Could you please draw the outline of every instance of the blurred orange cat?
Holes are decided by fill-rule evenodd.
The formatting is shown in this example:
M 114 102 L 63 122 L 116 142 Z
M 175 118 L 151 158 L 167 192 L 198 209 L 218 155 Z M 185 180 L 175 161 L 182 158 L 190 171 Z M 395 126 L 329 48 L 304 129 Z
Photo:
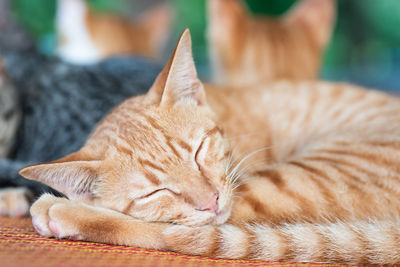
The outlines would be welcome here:
M 234 86 L 250 84 L 261 81 L 281 79 L 314 79 L 318 77 L 324 50 L 330 39 L 335 20 L 335 0 L 301 0 L 283 17 L 277 18 L 254 16 L 250 14 L 240 0 L 208 0 L 208 32 L 209 48 L 215 82 Z
M 58 4 L 56 20 L 56 29 L 58 36 L 58 41 L 57 54 L 66 61 L 79 64 L 93 63 L 111 56 L 126 54 L 136 54 L 152 58 L 158 58 L 169 34 L 172 16 L 170 8 L 164 5 L 155 7 L 142 16 L 138 20 L 133 21 L 114 15 L 96 12 L 90 9 L 84 0 L 58 0 Z

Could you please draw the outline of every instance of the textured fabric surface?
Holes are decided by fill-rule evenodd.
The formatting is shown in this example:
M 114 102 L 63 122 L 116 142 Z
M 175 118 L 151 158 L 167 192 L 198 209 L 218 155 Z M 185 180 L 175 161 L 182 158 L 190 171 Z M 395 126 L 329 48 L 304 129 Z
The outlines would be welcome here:
M 119 266 L 123 267 L 136 266 L 144 267 L 151 266 L 170 266 L 185 267 L 210 266 L 214 267 L 225 266 L 314 266 L 338 266 L 340 265 L 297 264 L 269 262 L 214 259 L 190 256 L 167 252 L 147 250 L 131 247 L 109 245 L 86 242 L 59 240 L 40 237 L 33 229 L 30 218 L 19 219 L 3 218 L 0 217 L 0 267 L 46 267 L 50 266 L 65 267 L 69 266 L 78 267 L 114 267 Z

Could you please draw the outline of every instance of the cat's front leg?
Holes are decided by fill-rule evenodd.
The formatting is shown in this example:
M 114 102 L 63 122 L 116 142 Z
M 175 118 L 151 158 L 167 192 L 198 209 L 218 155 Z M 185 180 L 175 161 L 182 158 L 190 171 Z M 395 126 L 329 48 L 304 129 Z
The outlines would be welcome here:
M 120 245 L 126 245 L 152 249 L 167 249 L 166 245 L 162 237 L 162 232 L 168 224 L 158 223 L 149 223 L 137 220 L 131 217 L 115 211 L 99 207 L 90 206 L 81 202 L 55 197 L 49 194 L 45 194 L 33 204 L 30 210 L 34 226 L 41 235 L 48 237 L 64 238 L 97 242 Z
M 50 224 L 49 212 L 50 208 L 58 204 L 67 203 L 70 201 L 64 198 L 56 197 L 50 194 L 44 194 L 30 207 L 30 213 L 32 217 L 32 223 L 38 233 L 43 236 L 48 237 L 56 237 L 55 232 L 54 234 L 50 228 L 49 222 Z
M 35 227 L 39 234 L 48 237 L 64 238 L 120 245 L 125 245 L 151 249 L 169 250 L 192 255 L 212 255 L 213 244 L 216 238 L 214 226 L 190 227 L 176 225 L 165 223 L 159 223 L 143 222 L 121 213 L 111 210 L 87 205 L 83 203 L 62 198 L 55 197 L 49 194 L 45 194 L 38 200 L 33 205 L 31 209 L 32 220 Z

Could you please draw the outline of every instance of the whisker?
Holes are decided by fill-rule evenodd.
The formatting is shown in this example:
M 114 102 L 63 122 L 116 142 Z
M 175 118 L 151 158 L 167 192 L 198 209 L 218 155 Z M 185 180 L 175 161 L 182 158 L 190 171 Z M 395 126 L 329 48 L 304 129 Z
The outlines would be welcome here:
M 242 153 L 238 158 L 238 159 L 234 161 L 232 165 L 237 165 L 241 164 L 239 159 L 242 158 L 242 157 L 244 153 Z M 270 147 L 266 147 L 262 148 L 259 150 L 254 151 L 254 153 L 256 153 L 260 152 L 264 150 L 268 150 L 273 148 L 273 146 L 268 146 Z M 250 153 L 246 156 L 250 156 L 248 155 L 252 153 Z
M 233 199 L 241 199 L 243 197 L 236 195 L 232 196 Z
M 262 151 L 264 151 L 272 148 L 268 147 L 265 147 L 260 149 L 259 149 L 248 154 L 239 161 L 236 165 L 231 171 L 228 176 L 229 177 L 233 176 L 233 174 L 235 174 L 243 163 L 248 159 L 253 156 Z
M 235 180 L 235 182 L 230 184 L 233 186 L 232 187 L 232 191 L 236 190 L 238 187 L 249 182 L 252 179 L 250 178 L 241 176 L 240 179 Z
M 237 162 L 240 162 L 240 160 L 238 159 L 242 158 L 245 153 L 241 153 L 237 158 L 237 159 L 232 162 L 232 166 L 230 167 L 235 166 L 239 163 Z M 232 155 L 233 157 L 233 154 Z
M 254 162 L 244 167 L 239 171 L 238 171 L 236 176 L 240 176 L 244 174 L 251 168 L 256 168 L 256 166 L 261 166 L 266 165 L 264 160 L 260 160 L 256 162 Z
M 226 167 L 226 172 L 224 173 L 228 174 L 230 170 L 231 167 L 235 164 L 236 160 L 234 161 L 233 162 L 234 154 L 235 153 L 237 148 L 238 148 L 238 143 L 236 144 L 235 145 L 231 151 L 229 157 L 229 165 L 227 169 Z
M 237 189 L 237 188 L 243 184 L 244 183 L 237 183 L 232 189 L 233 191 Z
M 231 168 L 232 162 L 232 153 L 234 152 L 230 151 L 227 161 L 227 163 L 225 169 L 225 174 L 228 174 L 229 169 Z

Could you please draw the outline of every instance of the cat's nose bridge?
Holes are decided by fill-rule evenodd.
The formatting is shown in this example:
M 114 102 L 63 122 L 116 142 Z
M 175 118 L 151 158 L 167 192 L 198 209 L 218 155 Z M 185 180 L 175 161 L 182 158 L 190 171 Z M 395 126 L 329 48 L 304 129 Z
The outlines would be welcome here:
M 190 184 L 192 185 L 187 184 L 185 187 L 185 198 L 188 203 L 192 205 L 196 209 L 202 211 L 210 211 L 216 213 L 218 212 L 218 203 L 219 195 L 217 190 L 210 185 L 205 183 Z
M 212 195 L 210 196 L 208 196 L 201 200 L 200 204 L 197 208 L 198 210 L 203 211 L 208 211 L 216 213 L 218 212 L 219 204 L 218 206 L 218 201 L 219 197 L 218 193 L 212 193 Z
M 188 167 L 186 172 L 182 169 L 179 171 L 184 175 L 180 177 L 178 186 L 181 192 L 184 192 L 183 197 L 185 198 L 186 202 L 193 206 L 196 210 L 203 211 L 208 211 L 216 213 L 218 212 L 219 207 L 218 203 L 219 195 L 218 191 L 215 186 L 211 184 L 209 179 L 208 179 L 203 175 L 199 173 L 197 174 L 193 172 L 192 168 Z

